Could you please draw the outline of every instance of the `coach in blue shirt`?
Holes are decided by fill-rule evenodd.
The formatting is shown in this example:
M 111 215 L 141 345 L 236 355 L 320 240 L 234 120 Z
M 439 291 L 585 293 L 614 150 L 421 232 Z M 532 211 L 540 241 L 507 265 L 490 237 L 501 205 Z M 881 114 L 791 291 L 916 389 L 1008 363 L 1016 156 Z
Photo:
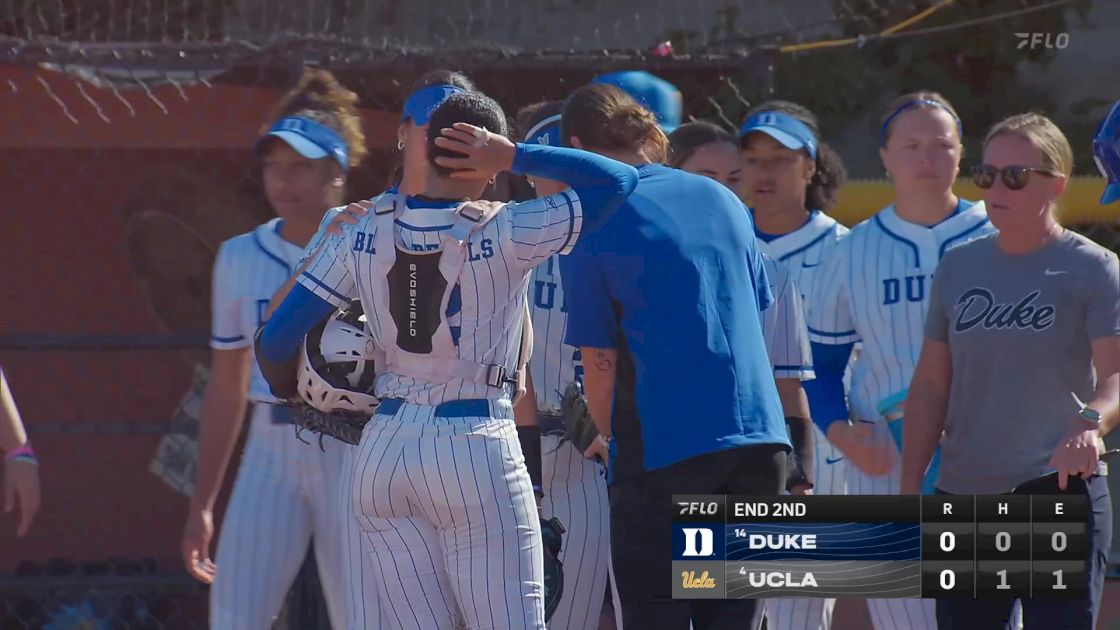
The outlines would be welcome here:
M 760 312 L 772 300 L 751 222 L 738 197 L 711 179 L 662 166 L 668 142 L 653 116 L 615 86 L 595 84 L 578 89 L 568 100 L 561 123 L 561 134 L 569 144 L 637 166 L 640 179 L 636 190 L 601 228 L 585 233 L 570 256 L 560 258 L 569 316 L 566 342 L 582 348 L 585 394 L 599 432 L 611 437 L 610 486 L 612 559 L 625 628 L 694 629 L 748 628 L 755 608 L 752 600 L 672 600 L 671 498 L 673 494 L 779 494 L 784 484 L 788 440 L 778 395 L 761 333 Z

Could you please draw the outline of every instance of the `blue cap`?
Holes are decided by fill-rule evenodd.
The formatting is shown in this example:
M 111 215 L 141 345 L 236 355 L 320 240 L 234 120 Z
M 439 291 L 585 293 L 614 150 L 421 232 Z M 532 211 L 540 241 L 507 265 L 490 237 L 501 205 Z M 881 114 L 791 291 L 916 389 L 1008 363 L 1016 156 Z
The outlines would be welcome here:
M 740 139 L 750 133 L 757 132 L 764 133 L 780 143 L 785 147 L 792 150 L 799 150 L 803 149 L 815 160 L 817 156 L 817 140 L 814 133 L 806 124 L 790 115 L 779 112 L 765 111 L 753 115 L 744 122 L 739 131 Z
M 683 105 L 682 93 L 673 84 L 645 71 L 623 71 L 599 75 L 593 79 L 592 83 L 610 84 L 622 89 L 641 105 L 654 114 L 662 130 L 667 134 L 672 132 L 681 124 Z
M 404 105 L 401 118 L 402 123 L 411 119 L 416 126 L 423 126 L 428 124 L 431 115 L 446 99 L 455 94 L 467 91 L 457 86 L 441 84 L 429 86 L 418 90 L 409 96 Z
M 523 142 L 527 144 L 534 144 L 557 147 L 561 146 L 560 126 L 562 117 L 561 113 L 543 119 L 530 128 L 525 135 Z
M 1093 149 L 1094 159 L 1101 174 L 1107 181 L 1100 203 L 1104 205 L 1110 204 L 1120 200 L 1120 101 L 1117 101 L 1101 124 L 1093 140 Z
M 259 151 L 264 141 L 271 137 L 276 137 L 282 140 L 303 157 L 311 159 L 332 158 L 346 171 L 349 166 L 349 148 L 341 135 L 329 127 L 309 118 L 299 115 L 282 118 L 275 122 L 266 134 L 258 140 L 255 150 Z

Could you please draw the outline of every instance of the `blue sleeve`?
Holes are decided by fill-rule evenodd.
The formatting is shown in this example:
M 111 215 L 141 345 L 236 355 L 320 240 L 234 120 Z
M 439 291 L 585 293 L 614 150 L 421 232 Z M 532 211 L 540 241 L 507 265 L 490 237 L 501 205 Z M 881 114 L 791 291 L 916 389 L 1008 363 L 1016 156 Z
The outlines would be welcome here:
M 276 363 L 284 362 L 296 356 L 303 340 L 310 330 L 336 309 L 334 305 L 319 297 L 298 282 L 279 306 L 265 325 L 260 337 L 259 355 L 261 359 Z
M 583 221 L 593 227 L 597 226 L 635 190 L 639 176 L 635 167 L 588 151 L 543 145 L 518 144 L 512 172 L 560 181 L 570 186 L 579 198 L 582 209 Z
M 853 349 L 854 343 L 834 345 L 811 343 L 814 370 L 816 374 L 815 380 L 803 381 L 802 385 L 808 398 L 813 421 L 827 437 L 827 428 L 832 422 L 848 418 L 849 414 L 844 393 L 843 376 Z
M 577 247 L 571 254 L 559 257 L 559 261 L 567 318 L 564 342 L 575 347 L 615 348 L 618 344 L 618 325 L 610 294 L 595 259 L 588 251 L 588 247 Z

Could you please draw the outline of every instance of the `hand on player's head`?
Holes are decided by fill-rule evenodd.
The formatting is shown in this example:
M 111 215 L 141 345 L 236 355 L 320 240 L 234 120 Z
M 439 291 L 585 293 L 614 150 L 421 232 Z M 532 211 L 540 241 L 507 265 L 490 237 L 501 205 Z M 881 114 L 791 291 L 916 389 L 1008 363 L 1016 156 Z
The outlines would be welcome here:
M 434 161 L 437 165 L 451 170 L 450 177 L 458 179 L 488 179 L 501 171 L 511 170 L 516 152 L 516 146 L 505 137 L 467 123 L 456 123 L 450 128 L 442 128 L 440 137 L 435 139 L 435 145 L 462 157 L 454 157 L 447 155 L 436 157 Z

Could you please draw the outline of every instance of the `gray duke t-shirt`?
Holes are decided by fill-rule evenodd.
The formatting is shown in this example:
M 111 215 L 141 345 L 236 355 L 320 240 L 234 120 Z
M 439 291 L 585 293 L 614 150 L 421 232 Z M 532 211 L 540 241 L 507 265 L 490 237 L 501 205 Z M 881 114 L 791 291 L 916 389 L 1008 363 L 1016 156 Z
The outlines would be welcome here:
M 995 235 L 980 238 L 949 251 L 936 271 L 925 329 L 925 337 L 950 344 L 952 375 L 938 488 L 953 494 L 1002 493 L 1042 473 L 1062 437 L 1074 426 L 1078 408 L 1070 393 L 1088 401 L 1095 387 L 1090 344 L 1095 339 L 1120 335 L 1120 264 L 1115 254 L 1073 232 L 1067 231 L 1040 250 L 1024 255 L 1007 255 L 997 247 Z

